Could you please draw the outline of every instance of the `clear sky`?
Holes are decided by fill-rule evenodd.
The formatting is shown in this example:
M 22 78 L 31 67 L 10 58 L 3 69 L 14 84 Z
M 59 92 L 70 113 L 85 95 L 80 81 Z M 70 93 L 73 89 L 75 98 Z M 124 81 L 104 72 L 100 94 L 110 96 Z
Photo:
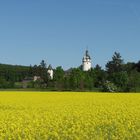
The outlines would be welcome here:
M 140 58 L 140 0 L 1 0 L 0 3 L 0 63 L 15 64 L 26 65 L 35 64 L 39 64 L 42 59 L 47 60 L 47 64 L 51 63 L 53 67 L 61 65 L 65 69 L 72 67 L 76 67 L 80 65 L 87 45 L 93 62 L 93 66 L 98 64 L 104 67 L 107 61 L 110 60 L 114 52 L 116 51 L 120 52 L 125 62 L 132 61 L 137 62 Z

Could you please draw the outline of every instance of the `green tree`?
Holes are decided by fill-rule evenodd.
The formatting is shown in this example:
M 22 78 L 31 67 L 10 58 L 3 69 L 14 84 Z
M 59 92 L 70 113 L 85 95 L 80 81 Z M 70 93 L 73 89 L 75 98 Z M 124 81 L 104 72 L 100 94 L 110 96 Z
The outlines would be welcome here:
M 69 76 L 65 76 L 63 80 L 64 89 L 67 90 L 71 90 L 70 83 L 70 77 Z
M 107 77 L 107 73 L 97 64 L 93 70 L 93 76 L 94 82 L 94 86 L 99 88 L 99 86 L 100 88 L 105 81 L 106 81 Z
M 138 63 L 137 62 L 135 66 L 137 71 L 140 72 L 140 60 Z
M 73 68 L 70 74 L 70 85 L 72 89 L 81 89 L 81 91 L 84 87 L 84 78 L 83 71 L 79 68 Z
M 122 71 L 123 69 L 123 59 L 121 57 L 120 53 L 115 52 L 113 56 L 111 61 L 109 61 L 106 65 L 106 69 L 109 74 Z
M 111 83 L 112 81 L 117 87 L 119 92 L 120 91 L 126 91 L 129 79 L 128 80 L 128 76 L 127 72 L 123 71 L 119 72 L 118 72 L 111 74 L 110 79 Z
M 40 75 L 39 75 L 43 81 L 45 83 L 43 84 L 47 86 L 48 81 L 49 77 L 48 79 L 47 66 L 46 68 L 47 65 L 44 60 L 42 60 L 39 66 Z
M 130 72 L 135 69 L 136 65 L 134 62 L 128 62 L 127 64 L 123 65 L 123 66 L 124 72 L 125 70 L 128 74 L 132 73 Z
M 115 52 L 113 56 L 111 61 L 110 61 L 106 64 L 106 68 L 108 75 L 108 81 L 110 81 L 116 85 L 119 91 L 125 91 L 127 87 L 128 81 L 128 76 L 127 71 L 123 71 L 125 70 L 124 67 L 125 66 L 123 62 L 123 58 L 122 60 L 120 53 Z
M 84 72 L 83 77 L 84 75 L 84 89 L 92 90 L 93 86 L 93 80 L 94 80 L 92 76 L 91 75 L 91 71 L 87 71 L 89 72 Z
M 64 71 L 61 66 L 60 66 L 56 67 L 56 69 L 54 71 L 54 78 L 55 86 L 58 90 L 62 90 L 63 88 L 64 72 Z
M 132 91 L 136 92 L 140 92 L 140 72 L 139 72 L 135 69 L 132 71 L 131 72 L 129 76 L 128 89 L 129 91 L 134 92 Z

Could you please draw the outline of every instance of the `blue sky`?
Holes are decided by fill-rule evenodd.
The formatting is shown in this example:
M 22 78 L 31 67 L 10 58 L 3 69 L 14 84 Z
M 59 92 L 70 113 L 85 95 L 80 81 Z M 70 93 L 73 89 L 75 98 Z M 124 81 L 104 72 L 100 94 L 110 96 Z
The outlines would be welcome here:
M 25 65 L 35 64 L 39 64 L 42 59 L 46 60 L 48 64 L 51 63 L 53 67 L 61 65 L 65 69 L 72 67 L 76 67 L 80 65 L 87 45 L 93 62 L 93 66 L 98 64 L 104 67 L 108 60 L 110 60 L 114 52 L 116 51 L 120 52 L 125 62 L 132 61 L 137 62 L 140 58 L 140 0 L 4 0 L 0 2 L 0 63 L 14 64 Z

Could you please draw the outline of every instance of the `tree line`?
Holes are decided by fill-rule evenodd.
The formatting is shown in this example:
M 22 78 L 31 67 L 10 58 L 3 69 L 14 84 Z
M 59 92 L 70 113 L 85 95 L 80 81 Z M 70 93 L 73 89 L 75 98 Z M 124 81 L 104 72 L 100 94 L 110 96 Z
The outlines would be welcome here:
M 101 66 L 97 65 L 89 71 L 85 73 L 82 69 L 82 65 L 77 68 L 71 68 L 65 72 L 61 66 L 56 67 L 54 70 L 54 78 L 50 79 L 49 75 L 47 72 L 48 69 L 46 64 L 44 60 L 43 59 L 39 65 L 29 66 L 16 66 L 10 65 L 0 64 L 0 88 L 23 88 L 23 85 L 24 81 L 27 85 L 26 89 L 27 88 L 38 89 L 68 91 L 94 91 L 115 92 L 140 92 L 140 61 L 136 63 L 135 62 L 131 62 L 125 63 L 120 54 L 120 53 L 115 52 L 113 55 L 111 60 L 106 63 L 105 69 L 102 69 Z M 33 78 L 35 76 L 41 77 L 38 80 L 34 81 Z

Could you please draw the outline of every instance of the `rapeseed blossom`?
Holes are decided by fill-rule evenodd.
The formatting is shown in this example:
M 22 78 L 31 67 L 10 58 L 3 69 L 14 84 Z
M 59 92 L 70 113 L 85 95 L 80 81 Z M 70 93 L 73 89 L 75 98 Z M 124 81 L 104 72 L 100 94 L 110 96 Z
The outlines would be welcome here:
M 140 139 L 140 94 L 121 94 L 99 93 L 78 93 L 62 92 L 64 93 L 56 92 L 6 92 L 0 92 L 0 139 L 5 140 L 3 139 L 32 140 L 70 140 L 88 140 L 95 139 L 93 140 L 108 139 L 112 140 L 127 139 Z

